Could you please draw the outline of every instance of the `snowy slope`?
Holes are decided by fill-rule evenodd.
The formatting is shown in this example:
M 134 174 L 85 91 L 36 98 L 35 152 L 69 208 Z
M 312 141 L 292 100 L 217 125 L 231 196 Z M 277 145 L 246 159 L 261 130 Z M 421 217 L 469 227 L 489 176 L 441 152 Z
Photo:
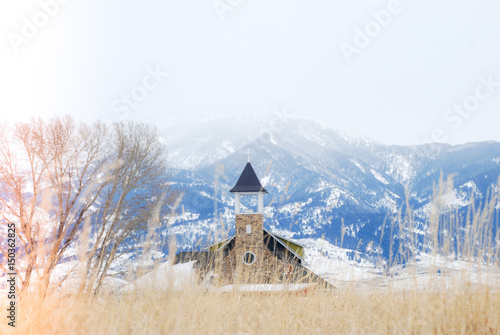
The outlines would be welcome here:
M 231 233 L 234 225 L 233 198 L 228 192 L 235 183 L 247 160 L 247 152 L 251 151 L 251 161 L 264 186 L 270 192 L 266 197 L 266 226 L 271 229 L 287 232 L 295 238 L 324 238 L 334 245 L 343 238 L 344 247 L 355 250 L 360 240 L 382 249 L 385 257 L 389 254 L 389 233 L 381 237 L 382 229 L 388 231 L 390 219 L 396 217 L 405 202 L 405 187 L 410 195 L 409 202 L 416 216 L 414 229 L 424 237 L 430 208 L 429 200 L 433 192 L 433 186 L 443 176 L 455 175 L 455 190 L 445 196 L 450 208 L 463 209 L 469 205 L 471 197 L 479 202 L 497 182 L 500 172 L 500 143 L 489 142 L 455 146 L 436 144 L 416 147 L 387 146 L 333 127 L 281 111 L 266 113 L 249 113 L 236 117 L 202 118 L 169 126 L 162 125 L 163 137 L 168 149 L 174 184 L 186 191 L 182 204 L 184 212 L 166 234 L 175 234 L 182 250 L 209 243 L 209 231 L 223 231 L 222 235 Z

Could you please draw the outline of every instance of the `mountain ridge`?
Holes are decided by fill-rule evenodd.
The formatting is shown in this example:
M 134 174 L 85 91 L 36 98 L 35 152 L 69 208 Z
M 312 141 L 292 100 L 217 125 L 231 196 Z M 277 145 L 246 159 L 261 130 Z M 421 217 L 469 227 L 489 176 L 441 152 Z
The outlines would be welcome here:
M 406 189 L 410 196 L 409 202 L 415 212 L 415 228 L 425 235 L 430 201 L 434 186 L 440 179 L 455 175 L 455 188 L 447 200 L 453 209 L 467 208 L 472 198 L 481 201 L 490 189 L 495 189 L 500 173 L 500 143 L 491 141 L 459 145 L 433 144 L 414 146 L 385 145 L 306 119 L 277 112 L 266 118 L 255 116 L 263 127 L 240 120 L 233 123 L 212 118 L 208 124 L 198 123 L 191 129 L 185 129 L 182 136 L 172 142 L 168 140 L 183 131 L 179 125 L 176 132 L 169 132 L 167 127 L 162 132 L 171 158 L 173 183 L 184 189 L 183 209 L 194 219 L 178 219 L 169 233 L 177 236 L 181 250 L 191 248 L 200 238 L 208 241 L 209 231 L 215 231 L 222 225 L 230 228 L 234 225 L 233 200 L 228 191 L 234 185 L 247 160 L 247 151 L 251 150 L 251 161 L 263 185 L 270 192 L 266 199 L 266 227 L 287 232 L 294 238 L 323 238 L 334 244 L 342 239 L 346 247 L 354 250 L 361 240 L 373 242 L 376 247 L 388 249 L 378 234 L 387 223 L 387 218 L 396 215 L 405 205 Z M 191 143 L 200 144 L 191 147 Z

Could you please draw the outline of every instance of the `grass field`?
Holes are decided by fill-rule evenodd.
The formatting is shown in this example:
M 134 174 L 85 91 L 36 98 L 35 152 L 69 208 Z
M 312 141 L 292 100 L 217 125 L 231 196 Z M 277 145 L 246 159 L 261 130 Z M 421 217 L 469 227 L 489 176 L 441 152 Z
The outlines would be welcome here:
M 306 295 L 293 293 L 230 293 L 210 292 L 193 289 L 180 292 L 169 290 L 162 291 L 140 290 L 119 296 L 105 293 L 98 297 L 52 296 L 43 301 L 35 296 L 25 296 L 18 312 L 18 323 L 15 330 L 9 328 L 4 321 L 0 327 L 1 334 L 500 334 L 500 292 L 486 285 L 471 285 L 463 282 L 463 285 L 439 292 L 416 290 L 396 290 L 389 288 L 374 288 L 370 293 L 366 290 L 358 291 L 355 285 L 329 291 L 310 292 Z

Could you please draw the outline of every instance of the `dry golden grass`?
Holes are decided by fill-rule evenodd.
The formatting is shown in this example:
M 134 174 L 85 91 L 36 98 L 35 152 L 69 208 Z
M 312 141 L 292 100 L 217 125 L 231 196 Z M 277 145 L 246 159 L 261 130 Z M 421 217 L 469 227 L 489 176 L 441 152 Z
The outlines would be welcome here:
M 15 331 L 2 322 L 0 329 L 1 334 L 500 334 L 500 293 L 486 286 L 471 286 L 465 285 L 442 292 L 402 291 L 375 288 L 369 293 L 361 293 L 353 286 L 331 291 L 317 291 L 306 295 L 285 293 L 229 293 L 209 292 L 196 289 L 179 292 L 167 290 L 162 292 L 147 290 L 120 295 L 104 294 L 97 298 L 70 296 L 51 296 L 42 301 L 35 296 L 26 296 L 18 312 L 18 323 Z

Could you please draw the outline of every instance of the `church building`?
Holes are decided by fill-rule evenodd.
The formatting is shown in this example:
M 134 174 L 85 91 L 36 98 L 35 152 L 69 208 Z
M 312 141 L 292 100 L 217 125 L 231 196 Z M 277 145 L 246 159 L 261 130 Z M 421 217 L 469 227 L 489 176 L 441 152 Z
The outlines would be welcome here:
M 330 286 L 327 282 L 303 266 L 304 260 L 304 247 L 298 243 L 277 235 L 264 228 L 264 197 L 268 192 L 261 184 L 250 162 L 248 162 L 235 185 L 230 191 L 234 196 L 235 208 L 235 235 L 210 246 L 203 252 L 183 252 L 178 254 L 175 259 L 175 263 L 181 263 L 196 260 L 195 266 L 199 269 L 202 276 L 210 272 L 215 273 L 222 284 L 230 284 L 237 281 L 253 284 L 312 283 L 316 283 L 323 287 Z

